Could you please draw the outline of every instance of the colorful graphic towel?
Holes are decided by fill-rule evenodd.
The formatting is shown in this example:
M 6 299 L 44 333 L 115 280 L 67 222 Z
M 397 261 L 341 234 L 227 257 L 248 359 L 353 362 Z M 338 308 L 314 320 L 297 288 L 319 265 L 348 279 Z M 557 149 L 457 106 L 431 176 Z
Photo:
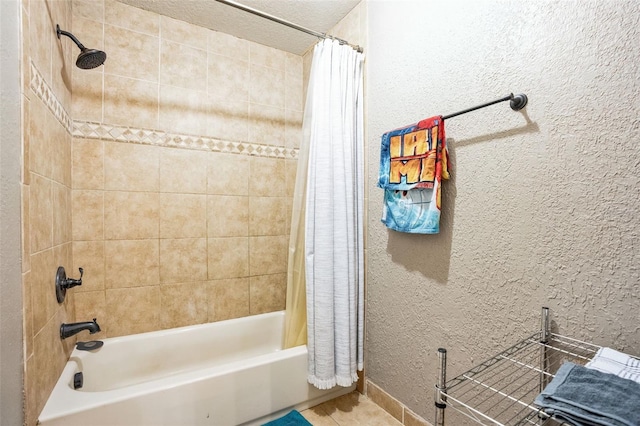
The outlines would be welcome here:
M 381 147 L 381 159 L 378 186 L 385 190 L 382 222 L 389 228 L 401 232 L 431 234 L 438 233 L 441 205 L 441 179 L 449 179 L 448 156 L 445 139 L 444 122 L 441 115 L 423 120 L 416 124 L 388 132 L 382 136 Z

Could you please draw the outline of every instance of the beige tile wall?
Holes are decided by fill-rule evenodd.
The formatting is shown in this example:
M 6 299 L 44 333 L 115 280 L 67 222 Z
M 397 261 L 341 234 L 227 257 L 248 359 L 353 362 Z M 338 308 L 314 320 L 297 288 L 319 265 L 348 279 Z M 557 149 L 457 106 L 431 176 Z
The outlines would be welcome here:
M 21 18 L 22 26 L 22 121 L 23 125 L 22 220 L 23 317 L 24 357 L 25 424 L 35 425 L 37 416 L 43 407 L 67 360 L 76 338 L 61 340 L 59 334 L 60 323 L 74 321 L 74 293 L 70 292 L 64 304 L 58 304 L 55 296 L 54 279 L 58 266 L 64 266 L 70 276 L 77 278 L 79 273 L 73 270 L 72 251 L 71 135 L 70 131 L 71 93 L 70 81 L 71 69 L 75 60 L 76 48 L 68 38 L 57 39 L 55 31 L 56 24 L 67 30 L 71 28 L 71 3 L 62 1 L 26 0 L 22 2 Z
M 286 267 L 290 208 L 296 160 L 155 145 L 124 143 L 104 134 L 101 139 L 74 137 L 72 145 L 72 225 L 74 268 L 85 267 L 85 285 L 75 290 L 77 319 L 98 317 L 103 331 L 98 337 L 116 336 L 232 318 L 283 309 L 285 303 Z M 88 46 L 104 47 L 107 54 L 106 66 L 90 71 L 73 68 L 73 119 L 77 122 L 91 122 L 186 135 L 213 137 L 221 140 L 297 149 L 301 135 L 302 105 L 302 57 L 111 1 L 73 1 L 73 33 Z

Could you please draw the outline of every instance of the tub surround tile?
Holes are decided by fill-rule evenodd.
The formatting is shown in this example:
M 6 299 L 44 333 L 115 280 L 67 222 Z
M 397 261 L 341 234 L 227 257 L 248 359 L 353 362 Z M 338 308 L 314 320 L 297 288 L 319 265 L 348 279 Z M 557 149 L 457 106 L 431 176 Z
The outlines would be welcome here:
M 259 65 L 264 67 L 268 67 L 280 71 L 285 71 L 287 55 L 286 52 L 267 46 L 252 42 L 250 45 L 250 58 L 251 64 Z
M 298 78 L 303 78 L 304 74 L 303 63 L 303 57 L 289 52 L 285 52 L 286 57 L 285 60 L 285 71 L 287 76 Z M 301 92 L 302 95 L 302 89 Z
M 281 310 L 285 309 L 287 278 L 286 274 L 274 274 L 270 275 L 250 276 L 250 314 L 253 315 Z
M 207 107 L 208 111 L 206 119 L 207 133 L 213 137 L 219 138 L 225 140 L 249 141 L 249 125 L 248 121 L 249 113 L 249 103 L 242 99 L 236 98 L 229 98 L 224 102 L 215 101 L 214 95 L 209 95 Z M 261 145 L 255 144 L 256 152 Z M 260 141 L 251 141 L 255 143 Z
M 303 111 L 303 106 L 302 87 L 303 85 L 302 74 L 295 76 L 290 74 L 286 74 L 285 79 L 285 108 L 297 111 Z
M 53 245 L 57 245 L 71 241 L 71 228 L 72 224 L 71 211 L 71 191 L 68 187 L 55 182 L 52 182 L 52 204 L 54 207 L 52 212 L 53 219 L 52 223 L 53 227 Z
M 104 22 L 105 12 L 105 6 L 104 2 L 100 1 L 90 0 L 72 0 L 72 9 L 74 18 L 78 17 L 82 17 L 88 19 L 94 20 L 98 22 Z
M 249 139 L 258 142 L 262 144 L 283 147 L 285 146 L 285 109 L 281 107 L 274 107 L 255 104 L 251 103 L 249 111 Z
M 208 114 L 208 98 L 201 91 L 161 84 L 160 89 L 159 124 L 161 130 L 178 132 L 190 135 L 206 135 Z
M 199 136 L 188 133 L 175 133 L 157 129 L 153 130 L 138 128 L 130 126 L 122 126 L 82 121 L 75 121 L 71 123 L 74 137 L 90 139 L 95 139 L 161 147 L 179 148 L 198 151 L 203 151 L 215 153 L 225 153 L 238 154 L 244 156 L 286 159 L 296 159 L 299 150 L 262 144 L 257 144 L 244 141 L 226 140 L 208 136 Z M 211 111 L 211 106 L 207 105 L 207 117 L 202 118 L 206 126 L 210 125 L 207 120 Z M 245 123 L 242 128 L 249 124 Z
M 207 231 L 207 198 L 205 195 L 185 194 L 169 194 L 159 193 L 160 207 L 160 238 L 199 238 L 206 237 Z
M 64 341 L 60 339 L 60 324 L 64 322 L 70 322 L 64 313 L 64 309 L 60 309 L 35 336 L 34 341 L 34 359 L 35 363 L 34 368 L 36 392 L 36 402 L 38 409 L 38 413 L 42 410 L 51 390 L 55 385 L 67 361 L 70 350 L 76 340 L 75 336 L 65 339 Z
M 42 76 L 47 83 L 51 86 L 52 76 L 52 53 L 53 37 L 55 37 L 55 24 L 52 25 L 52 17 L 49 11 L 48 2 L 42 1 L 30 1 L 29 5 L 30 27 L 30 49 L 31 59 L 36 67 L 40 70 Z
M 161 301 L 161 293 L 159 285 L 150 287 L 138 287 L 122 289 L 106 289 L 106 315 L 108 318 L 108 324 L 107 333 L 109 337 L 113 337 L 140 333 L 157 330 L 160 323 Z
M 248 235 L 249 197 L 243 196 L 211 195 L 207 197 L 207 221 L 208 237 L 245 237 Z
M 210 30 L 182 21 L 165 16 L 160 16 L 161 36 L 163 39 L 170 40 L 181 43 L 185 45 L 201 49 L 207 49 L 208 38 Z
M 70 38 L 66 37 L 57 38 L 55 28 L 55 24 L 59 24 L 62 29 L 67 29 L 71 28 L 71 20 L 66 18 L 68 14 L 60 9 L 65 9 L 70 4 L 67 2 L 50 2 L 52 42 L 52 75 L 51 86 L 58 99 L 66 111 L 71 111 L 71 82 L 72 66 L 75 62 L 76 45 Z
M 207 80 L 207 90 L 213 100 L 223 103 L 230 99 L 247 102 L 249 101 L 249 82 L 250 76 L 249 72 L 250 68 L 249 62 L 240 58 L 225 56 L 211 53 L 208 55 Z
M 77 322 L 92 321 L 94 317 L 102 330 L 94 335 L 84 331 L 78 334 L 78 340 L 95 340 L 107 338 L 108 318 L 106 311 L 106 294 L 104 290 L 95 291 L 81 292 L 74 294 L 75 310 L 75 317 Z
M 159 81 L 159 53 L 160 39 L 155 37 L 111 25 L 105 24 L 105 51 L 109 53 L 109 58 L 104 65 L 104 70 L 105 74 L 110 74 L 155 82 Z
M 51 113 L 54 119 L 63 125 L 64 128 L 70 131 L 72 127 L 72 120 L 65 108 L 51 88 L 42 75 L 32 62 L 30 62 L 30 79 L 29 86 L 32 94 L 28 95 L 35 100 L 37 98 L 44 103 L 47 108 Z M 45 124 L 44 130 L 50 129 Z M 52 33 L 55 34 L 55 28 Z
M 30 188 L 29 207 L 30 243 L 32 252 L 40 251 L 48 248 L 52 246 L 53 238 L 53 207 L 51 181 L 33 173 L 32 175 Z
M 52 165 L 51 179 L 59 183 L 71 187 L 71 139 L 65 128 L 49 113 L 49 119 L 46 124 L 50 127 L 46 130 L 49 138 L 48 142 L 52 148 L 52 155 L 49 159 Z
M 287 270 L 287 260 L 288 236 L 260 236 L 249 238 L 249 267 L 251 276 L 269 274 L 285 273 Z
M 285 109 L 285 148 L 298 151 L 302 138 L 303 112 L 290 109 Z
M 293 207 L 293 198 L 288 196 L 285 200 L 285 211 L 287 214 L 285 215 L 284 226 L 285 231 L 287 235 L 287 238 L 289 238 L 291 233 L 291 226 Z
M 107 289 L 120 288 L 126 288 L 148 286 L 158 286 L 160 281 L 159 276 L 159 239 L 152 239 L 150 240 L 119 240 L 105 241 L 105 285 Z
M 72 32 L 83 44 L 89 48 L 104 50 L 104 24 L 101 20 L 89 19 L 73 14 L 75 15 L 72 20 L 71 29 L 63 28 L 62 29 Z M 74 79 L 80 74 L 89 72 L 102 73 L 103 69 L 102 67 L 98 67 L 91 70 L 86 70 L 80 69 L 74 66 L 73 69 L 78 71 L 73 74 Z M 73 57 L 73 63 L 75 63 L 75 57 Z M 71 46 L 76 49 L 75 45 Z M 97 2 L 93 3 L 97 6 Z M 75 97 L 75 90 L 73 94 Z
M 286 188 L 286 192 L 291 198 L 295 193 L 295 189 L 297 172 L 297 168 L 298 164 L 297 161 L 291 160 L 285 160 L 285 176 Z
M 208 166 L 207 194 L 232 195 L 240 196 L 243 195 L 249 195 L 250 169 L 250 158 L 231 154 L 211 153 Z
M 205 237 L 200 239 L 164 239 L 160 240 L 160 283 L 178 283 L 188 281 L 203 281 L 207 279 L 207 241 Z
M 234 278 L 247 277 L 249 274 L 249 263 L 247 253 L 248 253 L 249 239 L 246 237 L 230 237 L 226 238 L 208 238 L 208 278 L 212 280 L 228 278 Z
M 159 149 L 156 147 L 141 145 L 127 144 L 115 142 L 105 142 L 104 155 L 105 189 L 108 190 L 131 191 L 158 191 L 159 187 Z
M 235 37 L 225 33 L 214 31 L 210 31 L 208 34 L 208 51 L 216 54 L 239 59 L 245 61 L 249 61 L 250 57 L 250 46 L 252 43 L 246 40 Z
M 75 288 L 75 293 L 88 292 L 93 292 L 105 289 L 105 260 L 104 241 L 74 241 L 72 245 L 73 255 L 73 267 L 72 271 L 67 271 L 67 275 L 74 276 L 79 273 L 79 268 L 83 268 L 84 272 L 83 280 L 83 284 Z
M 185 291 L 185 285 L 165 285 L 161 286 L 161 311 L 160 315 L 161 325 L 163 329 L 206 323 L 208 315 L 207 284 L 203 282 L 198 283 L 189 283 L 188 290 Z
M 77 189 L 100 190 L 104 189 L 104 142 L 97 140 L 90 140 L 78 138 L 74 138 L 72 144 L 72 185 L 73 189 Z
M 104 191 L 72 190 L 72 206 L 82 206 L 82 208 L 72 208 L 72 236 L 74 241 L 93 240 L 102 240 L 104 237 Z
M 157 14 L 135 7 L 124 4 L 114 0 L 106 0 L 104 10 L 104 21 L 108 24 L 125 28 L 134 31 L 150 35 L 150 36 L 159 37 L 160 20 Z
M 208 321 L 211 322 L 242 317 L 250 315 L 249 304 L 249 278 L 235 278 L 231 279 L 226 279 L 211 281 L 208 286 Z
M 74 98 L 72 105 L 63 92 L 52 105 L 53 92 L 66 89 L 50 83 L 54 67 L 62 68 L 74 60 L 74 45 L 50 38 L 47 66 L 42 76 L 36 61 L 30 94 L 40 108 L 29 121 L 29 134 L 45 142 L 51 134 L 55 144 L 36 145 L 29 161 L 37 169 L 38 205 L 46 192 L 45 203 L 63 206 L 60 212 L 45 221 L 43 251 L 59 242 L 66 247 L 50 254 L 52 264 L 68 256 L 68 275 L 76 277 L 80 266 L 86 270 L 82 285 L 56 312 L 66 310 L 82 321 L 97 317 L 103 331 L 100 336 L 113 336 L 239 317 L 283 308 L 288 224 L 291 196 L 290 168 L 294 168 L 299 142 L 286 140 L 300 136 L 301 116 L 301 79 L 303 58 L 126 5 L 113 0 L 94 1 L 73 0 L 73 6 L 57 5 L 55 14 L 73 13 L 73 31 L 90 47 L 105 50 L 109 56 L 105 66 L 84 72 L 70 67 Z M 69 172 L 53 169 L 50 164 L 53 153 Z M 45 324 L 54 313 L 47 312 L 38 321 Z M 64 108 L 71 111 L 76 122 L 66 119 Z M 29 188 L 28 206 L 34 203 L 33 188 Z M 72 212 L 69 230 L 66 212 Z M 61 53 L 71 58 L 52 58 Z
M 76 315 L 76 311 L 75 306 L 76 293 L 72 292 L 68 292 L 66 295 L 65 300 L 62 304 L 57 311 L 58 316 L 62 315 L 64 318 L 60 320 L 59 324 L 66 323 L 75 322 Z M 65 351 L 68 355 L 72 352 L 74 348 L 75 340 L 71 339 L 64 339 L 63 344 Z
M 166 85 L 175 86 L 193 90 L 205 92 L 207 89 L 207 51 L 200 48 L 196 48 L 163 39 L 161 43 L 160 74 L 160 83 Z
M 249 93 L 249 100 L 252 103 L 281 108 L 285 107 L 285 88 L 284 68 L 278 69 L 257 65 L 252 62 L 250 68 Z
M 208 161 L 210 158 L 209 154 L 198 151 L 187 150 L 172 148 L 160 148 L 160 192 L 165 192 L 187 194 L 207 194 L 207 173 Z
M 73 99 L 71 111 L 73 118 L 77 120 L 81 120 L 99 122 L 103 120 L 103 75 L 102 71 L 77 70 L 72 71 L 73 76 L 71 81 L 73 93 Z M 93 48 L 99 49 L 99 47 L 87 44 Z
M 106 191 L 104 195 L 105 204 L 104 211 L 104 234 L 106 240 L 124 240 L 158 238 L 159 234 L 160 213 L 159 212 L 159 193 Z
M 283 191 L 285 187 L 285 165 L 284 160 L 267 158 L 252 157 L 250 160 L 250 170 L 251 178 L 249 182 L 249 194 L 252 196 L 284 196 Z
M 285 226 L 285 218 L 292 212 L 288 208 L 288 199 L 284 197 L 249 197 L 249 235 L 254 236 L 274 236 L 286 234 L 288 230 Z
M 104 100 L 103 107 L 104 121 L 118 125 L 139 127 L 146 128 L 158 128 L 158 113 L 159 98 L 158 93 L 158 83 L 131 78 L 113 75 L 104 75 Z
M 52 164 L 51 159 L 53 156 L 53 147 L 50 143 L 50 136 L 47 131 L 47 122 L 54 120 L 44 103 L 34 95 L 30 103 L 30 112 L 29 116 L 30 122 L 29 129 L 30 141 L 29 150 L 29 170 L 42 176 L 50 178 L 52 174 Z

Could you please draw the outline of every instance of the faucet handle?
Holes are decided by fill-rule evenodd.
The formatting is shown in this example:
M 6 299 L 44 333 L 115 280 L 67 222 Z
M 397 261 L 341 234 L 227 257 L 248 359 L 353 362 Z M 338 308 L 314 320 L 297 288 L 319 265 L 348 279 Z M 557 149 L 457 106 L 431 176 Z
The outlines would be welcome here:
M 58 267 L 55 279 L 55 284 L 56 296 L 58 303 L 63 303 L 66 295 L 66 290 L 75 286 L 82 285 L 83 268 L 79 268 L 80 275 L 80 279 L 67 278 L 66 273 L 63 266 Z
M 63 286 L 67 289 L 80 285 L 82 285 L 83 268 L 81 266 L 79 269 L 80 275 L 80 279 L 66 278 L 65 283 L 63 283 Z

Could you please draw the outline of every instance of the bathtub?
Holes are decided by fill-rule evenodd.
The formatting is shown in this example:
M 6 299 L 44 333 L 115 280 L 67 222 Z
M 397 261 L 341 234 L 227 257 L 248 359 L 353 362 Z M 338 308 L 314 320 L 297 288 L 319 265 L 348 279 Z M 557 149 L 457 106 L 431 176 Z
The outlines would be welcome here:
M 319 390 L 307 383 L 307 347 L 303 346 L 283 350 L 281 346 L 285 311 L 281 311 L 213 323 L 105 339 L 103 348 L 92 351 L 73 351 L 39 418 L 42 426 L 131 425 L 168 426 L 217 425 L 222 426 L 245 425 L 258 425 L 283 415 L 293 408 L 302 410 L 352 391 L 355 387 Z M 74 391 L 74 374 L 82 372 L 84 386 Z

